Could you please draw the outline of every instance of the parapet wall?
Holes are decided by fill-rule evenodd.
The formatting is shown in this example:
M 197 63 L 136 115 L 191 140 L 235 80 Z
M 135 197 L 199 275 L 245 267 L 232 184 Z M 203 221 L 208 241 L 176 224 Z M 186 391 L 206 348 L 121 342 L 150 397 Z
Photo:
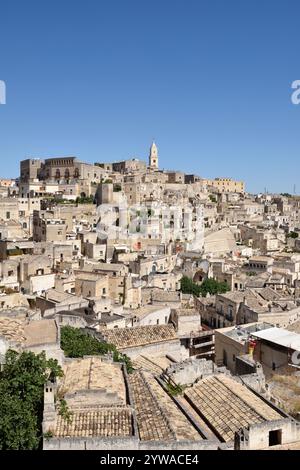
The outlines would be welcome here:
M 43 450 L 103 450 L 107 451 L 112 450 L 150 450 L 148 451 L 157 450 L 217 450 L 219 442 L 206 440 L 200 441 L 170 441 L 166 442 L 160 441 L 139 441 L 138 438 L 133 437 L 131 438 L 61 438 L 63 439 L 54 438 L 44 439 L 43 444 Z

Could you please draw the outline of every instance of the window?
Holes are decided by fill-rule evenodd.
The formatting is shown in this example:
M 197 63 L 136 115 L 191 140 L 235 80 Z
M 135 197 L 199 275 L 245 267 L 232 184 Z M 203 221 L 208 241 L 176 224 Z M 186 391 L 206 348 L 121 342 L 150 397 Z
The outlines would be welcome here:
M 6 212 L 6 219 L 10 219 L 10 212 Z
M 278 430 L 273 430 L 269 432 L 269 447 L 282 444 L 282 430 L 280 429 Z
M 233 354 L 233 359 L 232 357 L 233 361 L 234 363 L 236 359 L 236 356 L 237 355 Z
M 223 362 L 224 366 L 227 366 L 227 354 L 225 350 L 223 350 Z
M 157 325 L 159 325 L 159 319 L 157 319 L 156 322 Z

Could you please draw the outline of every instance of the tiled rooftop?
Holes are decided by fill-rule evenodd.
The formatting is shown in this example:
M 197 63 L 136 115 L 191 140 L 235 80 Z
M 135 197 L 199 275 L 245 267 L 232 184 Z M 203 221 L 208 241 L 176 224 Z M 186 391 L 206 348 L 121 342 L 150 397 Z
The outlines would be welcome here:
M 6 317 L 0 317 L 0 336 L 4 336 L 7 340 L 12 341 L 19 343 L 24 343 L 26 339 L 24 329 L 24 321 L 18 319 Z
M 177 440 L 202 440 L 202 437 L 178 407 L 170 396 L 166 392 L 157 381 L 154 377 L 149 374 L 145 373 L 146 379 L 153 393 L 159 402 L 159 404 L 170 421 L 173 430 L 175 434 Z
M 28 319 L 19 319 L 8 317 L 0 317 L 0 336 L 4 336 L 9 341 L 18 343 L 25 347 L 29 347 L 41 344 L 54 343 L 56 342 L 58 338 L 55 320 L 43 320 L 28 322 Z
M 179 308 L 181 309 L 176 309 L 176 312 L 178 316 L 194 316 L 199 317 L 200 315 L 200 314 L 196 309 L 192 308 Z
M 132 362 L 134 369 L 139 370 L 148 371 L 154 374 L 155 375 L 160 375 L 163 371 L 163 369 L 154 363 L 149 359 L 145 356 L 141 355 L 135 358 Z
M 139 370 L 147 371 L 151 373 L 156 376 L 160 376 L 164 370 L 168 368 L 173 362 L 165 356 L 150 357 L 145 354 L 138 356 L 132 361 L 134 369 Z
M 100 357 L 95 356 L 82 359 L 76 359 L 66 362 L 64 369 L 64 376 L 62 380 L 61 387 L 65 392 L 65 393 L 72 394 L 76 392 L 87 390 L 97 390 L 104 389 L 112 393 L 116 393 L 120 400 L 126 405 L 126 391 L 123 373 L 118 364 L 102 362 Z
M 26 338 L 25 346 L 29 347 L 40 344 L 46 344 L 55 343 L 58 339 L 58 333 L 56 324 L 54 320 L 48 320 L 44 319 L 46 320 L 34 321 L 25 326 L 24 330 Z
M 207 377 L 185 391 L 185 396 L 199 414 L 207 421 L 209 425 L 217 434 L 220 438 L 226 442 L 233 440 L 236 431 L 243 427 L 247 427 L 250 424 L 263 422 L 267 420 L 274 420 L 282 418 L 279 414 L 247 388 L 224 375 L 219 375 L 218 377 L 214 376 Z
M 169 324 L 167 325 L 153 325 L 129 328 L 121 328 L 110 330 L 108 330 L 103 333 L 106 341 L 113 344 L 118 348 L 125 348 L 136 347 L 156 343 L 174 340 L 176 340 L 177 336 L 173 325 Z
M 166 441 L 175 440 L 175 434 L 168 419 L 160 407 L 156 397 L 151 390 L 143 374 L 139 371 L 136 371 L 128 376 L 132 392 L 132 396 L 134 404 L 138 426 L 139 433 L 141 441 L 152 441 L 157 440 Z
M 64 419 L 59 415 L 57 419 L 56 427 L 54 435 L 57 437 L 122 437 L 131 436 L 133 432 L 132 427 L 131 411 L 129 407 L 105 407 L 87 411 L 81 410 L 72 412 L 70 423 Z

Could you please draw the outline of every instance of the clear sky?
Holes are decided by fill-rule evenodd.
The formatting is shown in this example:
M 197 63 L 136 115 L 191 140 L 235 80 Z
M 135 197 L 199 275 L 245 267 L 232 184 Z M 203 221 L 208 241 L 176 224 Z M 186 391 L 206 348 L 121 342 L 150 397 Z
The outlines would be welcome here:
M 0 79 L 7 83 L 7 105 L 0 105 L 0 177 L 16 177 L 19 172 L 19 160 L 30 157 L 74 155 L 87 162 L 112 161 L 135 157 L 146 159 L 153 137 L 159 147 L 160 167 L 196 173 L 204 177 L 228 176 L 245 180 L 249 191 L 293 192 L 293 184 L 300 194 L 300 107 L 291 103 L 291 83 L 300 78 L 300 0 L 43 0 L 10 0 L 0 3 Z

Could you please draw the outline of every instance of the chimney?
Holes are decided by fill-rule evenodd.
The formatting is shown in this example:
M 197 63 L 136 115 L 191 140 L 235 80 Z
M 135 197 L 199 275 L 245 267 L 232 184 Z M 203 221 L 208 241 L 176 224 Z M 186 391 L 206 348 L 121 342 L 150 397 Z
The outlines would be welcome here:
M 57 416 L 55 404 L 55 399 L 56 383 L 49 381 L 45 384 L 44 391 L 44 399 L 43 422 L 43 432 L 53 431 L 55 429 L 56 425 Z

